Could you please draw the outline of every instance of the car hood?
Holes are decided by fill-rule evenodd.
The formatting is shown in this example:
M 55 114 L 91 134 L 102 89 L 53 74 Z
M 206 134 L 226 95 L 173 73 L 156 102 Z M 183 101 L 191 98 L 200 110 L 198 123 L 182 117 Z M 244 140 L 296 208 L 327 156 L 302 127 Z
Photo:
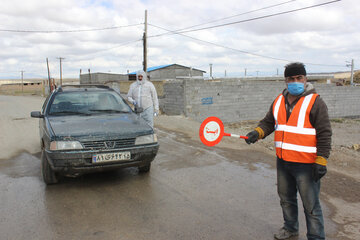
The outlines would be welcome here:
M 56 139 L 76 139 L 81 140 L 104 139 L 112 139 L 133 138 L 139 136 L 153 133 L 153 129 L 140 117 L 135 114 L 106 114 L 104 115 L 80 116 L 75 115 L 73 116 L 49 117 L 48 120 Z

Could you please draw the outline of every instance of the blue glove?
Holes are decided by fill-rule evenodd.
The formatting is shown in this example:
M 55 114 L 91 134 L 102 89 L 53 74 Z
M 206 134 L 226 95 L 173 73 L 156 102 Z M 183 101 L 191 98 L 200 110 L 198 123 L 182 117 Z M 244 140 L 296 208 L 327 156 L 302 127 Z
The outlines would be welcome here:
M 159 110 L 155 110 L 154 115 L 154 116 L 158 116 L 159 114 Z

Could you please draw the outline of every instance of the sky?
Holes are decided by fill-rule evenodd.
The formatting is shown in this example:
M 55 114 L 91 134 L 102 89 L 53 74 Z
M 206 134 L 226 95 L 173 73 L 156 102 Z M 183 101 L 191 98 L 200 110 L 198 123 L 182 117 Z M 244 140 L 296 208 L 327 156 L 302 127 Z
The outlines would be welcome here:
M 33 0 L 0 0 L 0 79 L 20 79 L 23 72 L 23 78 L 48 78 L 46 59 L 48 59 L 51 78 L 60 78 L 60 57 L 63 78 L 78 78 L 80 73 L 99 72 L 124 74 L 142 69 L 143 59 L 143 44 L 142 40 L 145 27 L 145 10 L 147 10 L 147 23 L 148 67 L 175 63 L 206 71 L 205 76 L 209 76 L 211 64 L 213 77 L 275 76 L 283 74 L 284 66 L 290 62 L 299 61 L 305 63 L 308 73 L 323 73 L 345 71 L 350 71 L 349 65 L 353 58 L 355 69 L 359 69 L 360 59 L 360 3 L 355 0 L 332 1 L 328 0 L 199 0 L 183 0 L 179 1 L 167 0 Z

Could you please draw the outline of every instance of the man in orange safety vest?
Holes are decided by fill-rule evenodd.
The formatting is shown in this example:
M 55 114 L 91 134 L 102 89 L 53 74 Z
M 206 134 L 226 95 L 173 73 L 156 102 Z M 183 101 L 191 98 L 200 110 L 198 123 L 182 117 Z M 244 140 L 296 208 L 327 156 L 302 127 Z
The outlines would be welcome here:
M 287 239 L 298 235 L 299 228 L 298 219 L 297 191 L 299 193 L 303 203 L 306 220 L 307 230 L 307 238 L 312 240 L 319 239 L 325 239 L 324 224 L 323 216 L 319 200 L 320 186 L 320 180 L 327 172 L 326 164 L 331 150 L 331 138 L 332 132 L 328 114 L 328 110 L 325 103 L 316 92 L 312 84 L 307 82 L 306 71 L 303 63 L 296 62 L 286 65 L 284 73 L 286 88 L 274 101 L 265 117 L 259 123 L 255 129 L 247 134 L 248 138 L 246 142 L 250 144 L 264 138 L 273 132 L 277 158 L 277 188 L 283 213 L 284 225 L 278 232 L 274 234 L 274 239 Z

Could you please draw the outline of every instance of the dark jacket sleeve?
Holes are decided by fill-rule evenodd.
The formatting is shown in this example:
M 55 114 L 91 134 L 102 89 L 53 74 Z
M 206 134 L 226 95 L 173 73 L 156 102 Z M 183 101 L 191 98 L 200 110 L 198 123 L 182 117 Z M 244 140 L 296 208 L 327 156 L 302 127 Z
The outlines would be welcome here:
M 259 122 L 258 127 L 260 127 L 264 132 L 264 138 L 272 133 L 275 129 L 275 120 L 273 114 L 273 106 L 274 102 L 273 102 L 270 107 L 269 110 L 263 119 Z
M 331 146 L 331 141 L 332 131 L 330 122 L 328 114 L 328 109 L 325 103 L 321 97 L 319 95 L 315 101 L 315 102 L 311 111 L 310 112 L 310 121 L 316 130 L 317 146 L 317 155 L 326 158 L 328 158 L 330 154 Z

